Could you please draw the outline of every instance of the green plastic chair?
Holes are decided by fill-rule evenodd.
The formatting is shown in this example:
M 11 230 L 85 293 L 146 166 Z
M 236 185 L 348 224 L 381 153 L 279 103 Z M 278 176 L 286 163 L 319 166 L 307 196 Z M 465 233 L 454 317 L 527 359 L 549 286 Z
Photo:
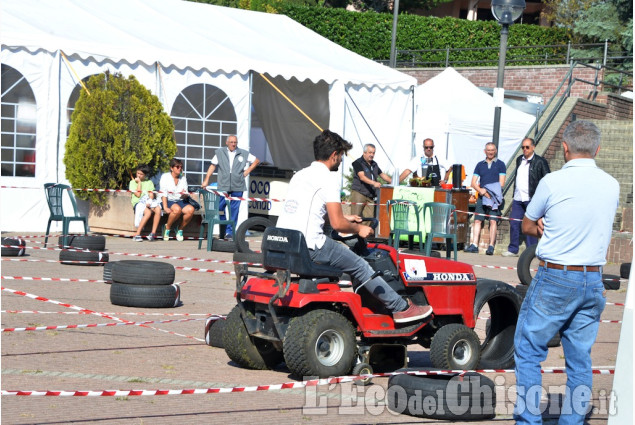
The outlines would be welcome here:
M 201 249 L 204 230 L 204 226 L 207 225 L 207 251 L 212 251 L 213 229 L 215 224 L 224 225 L 232 224 L 232 229 L 236 228 L 234 220 L 224 220 L 220 218 L 219 209 L 220 197 L 214 193 L 202 188 L 197 191 L 202 198 L 203 210 L 203 215 L 200 228 L 199 237 L 199 244 L 198 249 Z
M 395 248 L 398 248 L 401 235 L 408 235 L 409 250 L 413 250 L 414 236 L 419 236 L 419 252 L 423 251 L 423 247 L 422 243 L 423 237 L 423 233 L 419 230 L 420 226 L 420 221 L 419 214 L 420 208 L 416 202 L 402 199 L 397 199 L 393 200 L 389 200 L 387 204 L 387 212 L 390 217 L 392 209 L 392 221 L 388 243 L 394 245 Z M 416 217 L 416 230 L 410 230 L 409 225 L 409 214 L 412 209 Z
M 73 221 L 82 221 L 84 224 L 84 234 L 87 234 L 88 226 L 87 217 L 81 216 L 78 211 L 76 201 L 74 195 L 70 186 L 56 183 L 45 183 L 44 186 L 46 198 L 50 212 L 50 216 L 47 225 L 44 246 L 46 248 L 49 235 L 50 228 L 52 221 L 62 221 L 63 225 L 62 236 L 62 242 L 63 246 L 67 246 L 69 231 L 69 224 Z M 67 191 L 73 208 L 73 215 L 67 216 L 63 210 L 63 193 Z
M 430 256 L 433 240 L 436 237 L 444 238 L 446 241 L 446 258 L 450 258 L 450 243 L 452 243 L 454 254 L 454 261 L 457 261 L 457 245 L 456 232 L 453 224 L 457 223 L 457 217 L 456 210 L 454 205 L 445 203 L 429 202 L 424 205 L 424 217 L 426 221 L 426 229 L 430 223 L 430 230 L 427 234 L 426 239 L 425 250 L 426 256 Z

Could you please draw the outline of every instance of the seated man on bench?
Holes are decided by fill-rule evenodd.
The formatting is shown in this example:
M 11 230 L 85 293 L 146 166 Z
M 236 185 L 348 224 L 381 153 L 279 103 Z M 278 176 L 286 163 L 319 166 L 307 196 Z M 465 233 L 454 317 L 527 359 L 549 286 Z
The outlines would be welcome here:
M 315 161 L 308 167 L 296 173 L 289 183 L 288 191 L 281 215 L 278 220 L 278 227 L 297 230 L 303 233 L 312 260 L 317 263 L 326 264 L 348 273 L 360 282 L 366 282 L 375 272 L 368 263 L 345 246 L 325 236 L 323 229 L 327 213 L 331 226 L 338 232 L 356 234 L 364 239 L 373 233 L 373 228 L 361 224 L 361 217 L 354 215 L 344 216 L 340 200 L 339 174 L 332 172 L 338 170 L 342 157 L 353 146 L 338 135 L 325 129 L 313 142 Z M 424 319 L 432 313 L 432 306 L 419 306 L 405 300 L 398 294 L 380 277 L 376 277 L 365 284 L 365 288 L 391 312 L 396 323 L 406 323 Z

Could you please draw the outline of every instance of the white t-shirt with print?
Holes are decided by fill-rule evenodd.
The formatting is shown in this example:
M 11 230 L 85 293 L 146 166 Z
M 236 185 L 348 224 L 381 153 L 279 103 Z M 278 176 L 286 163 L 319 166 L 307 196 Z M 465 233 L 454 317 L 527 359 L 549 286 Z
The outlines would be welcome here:
M 277 222 L 278 227 L 296 230 L 303 232 L 309 249 L 321 248 L 324 244 L 326 239 L 323 230 L 326 212 L 326 203 L 341 203 L 340 194 L 341 187 L 338 173 L 330 171 L 327 166 L 319 162 L 313 162 L 310 166 L 301 170 L 293 176 L 289 184 L 287 196 L 283 206 L 283 210 Z

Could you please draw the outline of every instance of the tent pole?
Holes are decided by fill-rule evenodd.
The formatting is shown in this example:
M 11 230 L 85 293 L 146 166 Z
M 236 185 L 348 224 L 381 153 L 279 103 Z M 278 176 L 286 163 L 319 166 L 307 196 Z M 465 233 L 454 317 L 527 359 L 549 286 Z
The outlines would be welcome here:
M 251 136 L 252 113 L 252 105 L 253 83 L 253 71 L 249 71 L 249 82 L 248 105 L 248 109 L 247 132 L 247 139 L 249 148 L 249 152 L 251 149 L 251 140 L 250 136 Z M 268 144 L 267 147 L 268 150 Z
M 415 140 L 416 136 L 415 125 L 415 86 L 411 86 L 410 88 L 412 100 L 412 108 L 411 131 L 411 157 L 414 157 L 416 154 Z
M 59 49 L 56 53 L 58 60 L 58 79 L 57 77 L 58 85 L 57 89 L 58 99 L 58 113 L 57 126 L 57 130 L 56 157 L 56 182 L 60 182 L 60 146 L 62 134 L 61 127 L 61 116 L 62 112 L 61 101 L 61 75 L 62 59 L 61 54 Z

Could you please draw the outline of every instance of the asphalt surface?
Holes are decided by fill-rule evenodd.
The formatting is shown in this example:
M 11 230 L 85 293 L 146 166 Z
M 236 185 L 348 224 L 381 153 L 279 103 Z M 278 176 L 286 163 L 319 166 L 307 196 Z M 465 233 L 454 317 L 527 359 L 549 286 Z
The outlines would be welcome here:
M 157 395 L 156 390 L 172 390 L 243 387 L 297 382 L 282 363 L 277 370 L 261 371 L 243 369 L 231 362 L 223 350 L 206 345 L 204 341 L 205 316 L 209 314 L 227 314 L 236 303 L 233 297 L 235 282 L 232 270 L 231 253 L 199 251 L 195 240 L 134 243 L 130 238 L 105 237 L 110 260 L 143 259 L 170 263 L 177 267 L 175 281 L 180 282 L 182 306 L 162 309 L 123 307 L 110 304 L 110 285 L 94 281 L 103 279 L 103 267 L 97 266 L 60 264 L 58 249 L 42 249 L 44 238 L 37 234 L 27 238 L 26 256 L 20 257 L 3 257 L 1 262 L 2 286 L 2 329 L 14 328 L 97 324 L 177 319 L 197 319 L 193 321 L 119 326 L 3 332 L 1 341 L 2 357 L 2 391 L 59 390 L 63 391 L 146 390 L 154 395 L 90 396 L 1 396 L 2 424 L 132 424 L 265 423 L 288 424 L 441 423 L 449 421 L 417 418 L 392 412 L 385 407 L 387 378 L 375 378 L 372 386 L 360 387 L 348 383 L 278 390 L 208 394 Z M 458 260 L 474 265 L 478 277 L 497 279 L 515 286 L 519 281 L 514 269 L 517 259 L 461 253 Z M 594 366 L 601 369 L 614 367 L 621 324 L 601 323 L 598 338 L 592 353 Z M 512 424 L 514 373 L 487 374 L 497 385 L 496 418 L 479 423 Z M 606 423 L 613 375 L 594 375 L 593 401 L 596 412 L 589 417 L 589 424 Z M 431 368 L 428 352 L 416 344 L 409 347 L 409 367 L 424 370 Z M 545 374 L 542 381 L 554 398 L 563 393 L 566 376 L 562 374 Z M 551 349 L 543 368 L 564 367 L 564 358 L 561 346 Z M 616 321 L 622 319 L 623 307 L 608 304 L 601 319 Z M 626 282 L 622 282 L 622 289 L 608 292 L 608 302 L 624 303 Z M 607 265 L 605 273 L 620 275 L 618 265 Z M 555 422 L 556 414 L 544 413 L 546 423 Z M 63 280 L 28 280 L 23 278 L 59 278 Z M 20 295 L 7 289 L 24 292 L 32 296 Z M 145 254 L 146 258 L 125 254 Z M 17 235 L 3 232 L 2 237 Z M 89 280 L 76 282 L 67 279 Z

